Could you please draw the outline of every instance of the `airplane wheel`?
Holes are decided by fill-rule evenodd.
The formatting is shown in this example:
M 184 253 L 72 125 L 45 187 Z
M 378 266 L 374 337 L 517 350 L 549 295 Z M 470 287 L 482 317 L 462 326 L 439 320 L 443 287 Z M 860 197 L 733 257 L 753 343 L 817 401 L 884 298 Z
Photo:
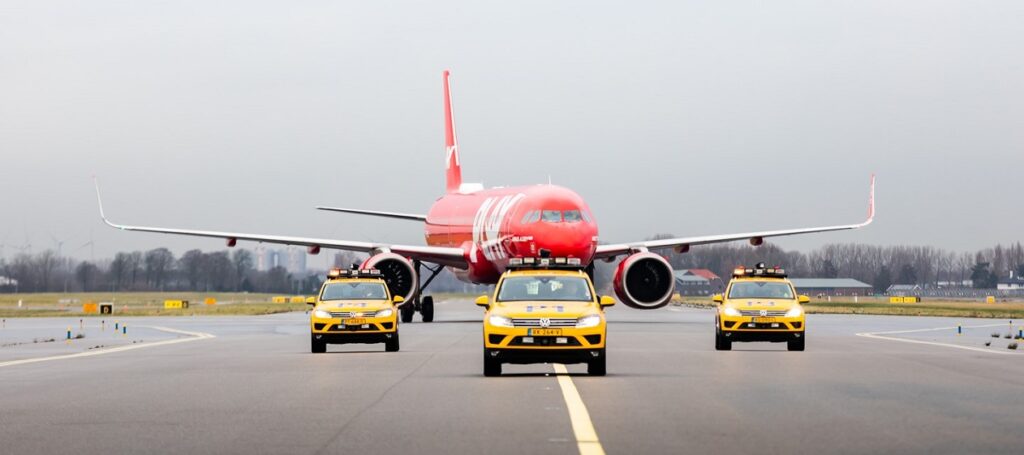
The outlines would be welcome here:
M 596 359 L 588 362 L 588 374 L 592 376 L 606 376 L 606 355 L 605 350 L 602 350 L 601 355 Z
M 484 349 L 484 376 L 489 377 L 500 376 L 502 369 L 502 365 L 499 359 L 491 357 L 486 349 Z
M 412 322 L 414 316 L 415 310 L 414 305 L 411 302 L 404 304 L 399 308 L 400 314 L 401 322 L 406 323 Z
M 787 347 L 789 351 L 805 351 L 805 339 L 803 335 L 800 338 L 787 341 Z
M 389 339 L 385 342 L 385 348 L 386 352 L 396 352 L 400 350 L 399 343 L 399 336 L 397 330 L 393 337 Z
M 422 296 L 421 308 L 420 310 L 423 322 L 432 322 L 434 317 L 434 305 L 432 296 Z
M 318 341 L 315 336 L 311 335 L 311 353 L 326 353 L 326 342 L 320 340 Z

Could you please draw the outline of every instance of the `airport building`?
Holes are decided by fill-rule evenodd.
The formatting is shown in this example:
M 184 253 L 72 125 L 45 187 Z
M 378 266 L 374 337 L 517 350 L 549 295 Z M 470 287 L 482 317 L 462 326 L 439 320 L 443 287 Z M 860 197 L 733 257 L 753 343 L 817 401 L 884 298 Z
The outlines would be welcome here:
M 683 296 L 705 296 L 724 291 L 724 283 L 722 279 L 708 269 L 683 269 L 674 271 L 676 288 L 676 292 Z
M 256 248 L 256 269 L 259 271 L 267 271 L 275 267 L 284 267 L 289 273 L 296 274 L 305 274 L 307 270 L 306 259 L 306 251 L 301 248 L 268 249 L 262 244 Z
M 799 294 L 814 296 L 865 296 L 874 295 L 873 286 L 850 278 L 791 278 L 790 280 Z

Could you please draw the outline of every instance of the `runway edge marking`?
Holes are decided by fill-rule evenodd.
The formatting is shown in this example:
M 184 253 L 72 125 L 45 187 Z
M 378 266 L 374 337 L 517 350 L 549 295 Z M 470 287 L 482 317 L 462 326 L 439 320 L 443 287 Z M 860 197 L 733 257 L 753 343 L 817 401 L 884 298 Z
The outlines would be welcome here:
M 561 364 L 552 364 L 554 369 L 568 410 L 575 438 L 581 455 L 604 455 L 604 451 L 594 428 L 587 409 L 565 366 Z
M 79 353 L 17 360 L 0 362 L 0 368 L 5 367 L 27 364 L 50 361 L 95 356 L 138 349 L 174 344 L 182 343 L 214 338 L 217 336 L 207 333 L 186 331 L 164 327 L 152 326 L 146 326 L 149 328 L 170 333 L 188 335 L 190 338 L 181 338 L 148 343 L 143 343 Z
M 1021 355 L 1015 352 L 994 350 L 937 342 L 886 336 L 883 335 L 889 335 L 909 333 L 918 333 L 922 332 L 957 329 L 954 325 L 951 327 L 944 327 L 896 331 L 874 332 L 857 333 L 856 335 L 861 337 L 901 342 L 947 347 L 999 355 Z M 1005 324 L 987 324 L 989 325 L 965 326 L 962 328 L 977 328 L 1000 327 L 1005 326 Z

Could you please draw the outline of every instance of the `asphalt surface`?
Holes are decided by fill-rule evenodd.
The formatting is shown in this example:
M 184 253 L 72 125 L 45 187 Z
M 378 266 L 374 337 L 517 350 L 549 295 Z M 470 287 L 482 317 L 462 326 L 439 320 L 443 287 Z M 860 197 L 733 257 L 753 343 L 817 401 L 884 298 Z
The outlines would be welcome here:
M 551 365 L 506 365 L 504 377 L 482 377 L 480 310 L 467 301 L 438 302 L 437 322 L 402 324 L 400 353 L 385 353 L 382 345 L 330 346 L 327 355 L 310 355 L 305 313 L 251 317 L 128 318 L 129 335 L 100 329 L 98 319 L 87 319 L 79 329 L 77 319 L 8 319 L 0 334 L 0 454 L 219 453 L 450 453 L 579 454 L 566 400 Z M 707 310 L 672 308 L 646 312 L 617 307 L 610 310 L 608 377 L 587 377 L 583 365 L 567 366 L 605 453 L 1024 453 L 1024 353 L 1005 349 L 1009 340 L 990 336 L 1010 331 L 1009 321 L 834 315 L 810 315 L 807 352 L 786 352 L 784 344 L 735 344 L 731 353 L 713 350 L 713 314 Z M 69 343 L 64 340 L 69 325 L 86 337 Z M 121 352 L 78 355 L 129 347 Z M 958 322 L 966 327 L 962 336 L 955 333 Z M 884 333 L 880 339 L 856 334 Z M 205 333 L 216 338 L 192 338 Z

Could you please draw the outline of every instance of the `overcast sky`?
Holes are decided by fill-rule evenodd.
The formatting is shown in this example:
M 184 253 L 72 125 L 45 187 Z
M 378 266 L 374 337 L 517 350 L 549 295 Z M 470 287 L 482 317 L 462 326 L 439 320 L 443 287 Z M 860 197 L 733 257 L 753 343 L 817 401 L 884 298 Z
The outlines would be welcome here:
M 858 222 L 865 215 L 869 174 L 878 173 L 876 223 L 863 231 L 819 234 L 775 241 L 784 248 L 812 248 L 826 243 L 925 244 L 964 250 L 1024 239 L 1021 200 L 1024 161 L 1024 1 L 680 2 L 488 2 L 24 1 L 0 0 L 0 243 L 53 249 L 52 235 L 65 241 L 64 251 L 87 259 L 91 235 L 99 258 L 117 251 L 169 246 L 175 251 L 222 248 L 223 241 L 115 231 L 100 224 L 90 176 L 99 175 L 108 216 L 122 223 L 421 244 L 419 223 L 316 212 L 318 204 L 425 213 L 444 185 L 441 71 L 451 68 L 464 180 L 494 186 L 553 182 L 577 190 L 593 208 L 604 242 L 631 241 L 659 232 L 682 236 Z

